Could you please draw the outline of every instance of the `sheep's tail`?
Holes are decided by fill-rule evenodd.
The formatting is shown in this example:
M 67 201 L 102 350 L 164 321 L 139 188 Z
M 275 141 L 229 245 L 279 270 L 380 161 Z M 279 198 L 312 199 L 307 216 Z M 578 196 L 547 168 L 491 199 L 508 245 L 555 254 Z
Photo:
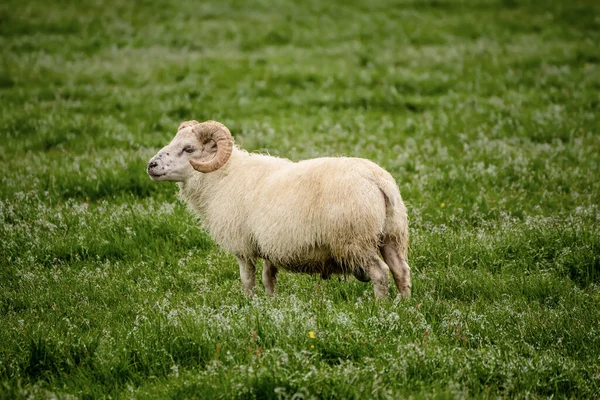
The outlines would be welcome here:
M 390 175 L 389 177 L 379 177 L 377 184 L 385 199 L 386 207 L 386 216 L 382 240 L 382 242 L 393 243 L 400 256 L 407 260 L 407 255 L 409 242 L 408 219 L 406 207 L 402 199 L 398 186 Z

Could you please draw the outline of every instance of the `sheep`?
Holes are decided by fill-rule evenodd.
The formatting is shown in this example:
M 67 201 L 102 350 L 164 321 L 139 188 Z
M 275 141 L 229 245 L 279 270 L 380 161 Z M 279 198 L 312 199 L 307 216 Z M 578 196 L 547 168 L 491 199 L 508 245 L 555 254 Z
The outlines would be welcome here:
M 283 269 L 293 272 L 319 274 L 325 279 L 334 274 L 351 274 L 361 281 L 372 281 L 376 298 L 388 297 L 390 269 L 401 298 L 409 298 L 411 290 L 410 269 L 407 262 L 408 236 L 407 212 L 396 183 L 391 175 L 376 164 L 366 159 L 344 157 L 311 159 L 298 162 L 262 154 L 249 153 L 236 146 L 228 128 L 216 121 L 186 121 L 181 123 L 174 139 L 149 161 L 147 171 L 153 181 L 178 181 L 180 198 L 198 215 L 203 226 L 218 244 L 235 255 L 239 264 L 242 287 L 245 294 L 254 296 L 256 263 L 263 258 L 262 280 L 267 294 L 274 295 L 278 270 Z

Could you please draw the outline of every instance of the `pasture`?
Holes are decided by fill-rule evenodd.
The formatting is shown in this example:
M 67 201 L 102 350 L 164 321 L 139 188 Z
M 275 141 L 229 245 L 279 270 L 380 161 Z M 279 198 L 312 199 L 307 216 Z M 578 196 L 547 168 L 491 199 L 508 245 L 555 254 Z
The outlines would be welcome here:
M 293 1 L 289 0 L 145 1 L 4 0 L 0 5 L 0 398 L 498 398 L 598 398 L 600 391 L 600 7 L 596 1 L 446 0 Z M 394 175 L 409 210 L 413 285 L 411 301 L 395 301 L 395 286 L 388 301 L 374 301 L 372 285 L 353 278 L 279 274 L 277 298 L 269 298 L 260 285 L 255 300 L 243 296 L 236 259 L 216 246 L 178 199 L 176 184 L 151 182 L 145 171 L 147 161 L 172 138 L 181 120 L 219 120 L 229 127 L 237 143 L 248 150 L 299 160 L 312 157 L 343 155 L 370 158 Z

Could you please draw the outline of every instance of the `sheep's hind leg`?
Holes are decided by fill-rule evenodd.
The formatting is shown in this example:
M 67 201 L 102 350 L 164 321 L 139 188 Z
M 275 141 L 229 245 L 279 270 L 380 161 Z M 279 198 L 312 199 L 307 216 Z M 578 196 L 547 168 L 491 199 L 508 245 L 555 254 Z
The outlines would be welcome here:
M 391 242 L 386 242 L 380 249 L 382 256 L 389 267 L 392 273 L 394 280 L 399 292 L 399 296 L 402 298 L 409 299 L 411 295 L 411 285 L 410 268 L 404 257 L 401 256 L 398 251 L 396 246 Z
M 274 295 L 275 293 L 276 282 L 278 270 L 270 261 L 266 260 L 265 259 L 263 267 L 262 276 L 263 284 L 267 293 L 270 295 Z
M 240 275 L 242 283 L 242 287 L 245 294 L 249 296 L 253 296 L 254 294 L 255 283 L 256 279 L 255 274 L 256 274 L 255 261 L 254 259 L 249 259 L 238 256 L 237 257 L 240 269 Z
M 369 276 L 373 282 L 374 288 L 375 298 L 387 298 L 389 291 L 389 267 L 380 259 L 378 255 L 373 255 L 369 260 L 367 265 L 366 265 Z
M 353 272 L 354 277 L 358 280 L 362 282 L 369 282 L 371 279 L 369 275 L 366 270 L 360 267 L 357 267 Z

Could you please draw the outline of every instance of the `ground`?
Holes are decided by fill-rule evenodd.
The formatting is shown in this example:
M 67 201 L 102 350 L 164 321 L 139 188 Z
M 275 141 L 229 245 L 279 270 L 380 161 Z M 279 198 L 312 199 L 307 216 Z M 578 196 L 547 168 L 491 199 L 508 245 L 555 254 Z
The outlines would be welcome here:
M 600 5 L 595 1 L 446 0 L 292 1 L 77 1 L 5 0 L 0 11 L 0 397 L 229 398 L 497 398 L 592 398 L 600 396 Z M 318 277 L 281 273 L 276 299 L 269 298 L 260 286 L 256 300 L 243 297 L 235 257 L 219 249 L 176 197 L 176 184 L 152 182 L 145 173 L 146 161 L 173 137 L 179 122 L 191 119 L 225 122 L 243 148 L 297 160 L 319 156 L 347 155 L 369 158 L 390 171 L 397 181 L 409 210 L 414 297 L 409 301 L 394 300 L 375 302 L 371 285 L 344 277 L 323 281 Z

